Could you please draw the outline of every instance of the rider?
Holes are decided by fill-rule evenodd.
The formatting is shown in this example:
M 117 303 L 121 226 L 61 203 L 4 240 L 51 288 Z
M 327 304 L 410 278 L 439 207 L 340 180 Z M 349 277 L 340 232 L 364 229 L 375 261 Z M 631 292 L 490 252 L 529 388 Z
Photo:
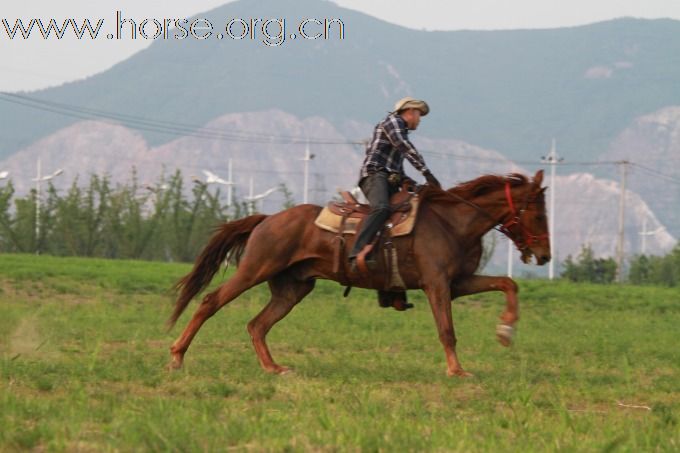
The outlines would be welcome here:
M 412 180 L 403 172 L 403 160 L 405 156 L 413 166 L 422 173 L 428 184 L 441 188 L 439 182 L 427 167 L 422 156 L 408 139 L 408 131 L 417 129 L 421 117 L 429 114 L 429 105 L 424 101 L 406 97 L 396 102 L 394 111 L 376 125 L 371 141 L 367 144 L 365 157 L 360 174 L 359 186 L 369 202 L 372 209 L 369 216 L 365 219 L 361 230 L 350 253 L 349 258 L 352 269 L 356 269 L 356 257 L 382 227 L 391 214 L 389 201 L 391 195 L 397 192 L 401 183 Z

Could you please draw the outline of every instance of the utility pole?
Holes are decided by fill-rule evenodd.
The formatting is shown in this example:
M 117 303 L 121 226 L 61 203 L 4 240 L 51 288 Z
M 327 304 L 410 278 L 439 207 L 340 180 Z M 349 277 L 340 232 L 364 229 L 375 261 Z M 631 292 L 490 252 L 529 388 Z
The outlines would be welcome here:
M 641 245 L 641 254 L 645 256 L 646 248 L 646 238 L 648 234 L 647 229 L 647 219 L 646 215 L 643 219 L 643 228 L 642 232 L 640 232 L 642 244 Z
M 513 241 L 509 238 L 507 238 L 508 244 L 508 251 L 507 272 L 507 276 L 511 278 L 512 278 L 513 272 L 513 245 L 514 245 Z
M 309 162 L 316 156 L 310 153 L 309 141 L 307 140 L 306 144 L 305 153 L 305 157 L 302 159 L 304 163 L 304 175 L 303 198 L 303 203 L 306 204 L 308 203 L 309 178 Z
M 40 222 L 41 200 L 41 182 L 48 181 L 61 174 L 64 170 L 59 169 L 50 175 L 42 176 L 41 164 L 41 160 L 42 159 L 38 158 L 37 163 L 37 176 L 32 180 L 36 182 L 36 216 L 35 227 L 36 249 L 36 254 L 39 255 L 40 253 Z
M 251 215 L 253 214 L 254 206 L 255 203 L 254 198 L 254 183 L 253 178 L 254 177 L 250 176 L 249 181 L 249 195 L 248 199 L 252 201 L 249 202 L 248 209 L 248 214 Z
M 619 210 L 618 242 L 617 247 L 617 280 L 619 283 L 623 282 L 624 247 L 624 228 L 625 206 L 626 182 L 629 161 L 624 160 L 617 163 L 621 166 L 621 186 Z
M 232 203 L 233 186 L 234 184 L 232 176 L 232 160 L 233 159 L 229 158 L 228 163 L 228 176 L 227 195 L 227 208 L 231 207 Z
M 41 192 L 41 177 L 42 179 L 41 170 L 41 160 L 42 159 L 38 158 L 37 163 L 37 175 L 35 180 L 36 182 L 36 216 L 35 227 L 36 253 L 38 256 L 40 252 L 39 248 L 40 228 L 40 214 Z
M 549 192 L 550 196 L 549 205 L 549 234 L 551 259 L 549 263 L 549 279 L 554 280 L 555 246 L 554 232 L 555 230 L 555 195 L 556 187 L 555 183 L 556 165 L 565 159 L 559 157 L 556 151 L 556 142 L 553 137 L 551 149 L 549 155 L 542 158 L 542 162 L 550 165 L 551 169 L 551 173 L 550 188 Z

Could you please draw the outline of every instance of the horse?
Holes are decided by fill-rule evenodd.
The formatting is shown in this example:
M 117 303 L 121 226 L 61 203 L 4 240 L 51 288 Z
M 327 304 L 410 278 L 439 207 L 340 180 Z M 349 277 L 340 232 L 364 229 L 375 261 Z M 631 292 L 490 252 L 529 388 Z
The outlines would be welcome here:
M 422 186 L 417 220 L 411 235 L 392 238 L 399 257 L 405 257 L 400 264 L 400 274 L 407 289 L 422 289 L 427 297 L 446 358 L 448 376 L 464 377 L 472 375 L 463 369 L 456 353 L 456 337 L 452 318 L 451 301 L 459 297 L 489 291 L 500 291 L 505 294 L 506 306 L 496 330 L 497 339 L 504 346 L 510 346 L 515 324 L 519 320 L 518 285 L 509 277 L 475 275 L 482 253 L 482 237 L 496 226 L 516 244 L 525 263 L 534 257 L 537 265 L 543 265 L 551 259 L 547 224 L 542 169 L 531 178 L 516 173 L 504 176 L 485 175 L 446 190 L 426 185 Z M 186 351 L 201 326 L 221 308 L 252 287 L 266 281 L 271 292 L 270 302 L 246 325 L 261 366 L 266 372 L 282 374 L 291 370 L 274 362 L 265 338 L 272 326 L 286 316 L 314 288 L 316 279 L 334 280 L 343 285 L 372 289 L 385 289 L 387 275 L 379 271 L 364 275 L 353 270 L 347 261 L 334 269 L 334 256 L 338 235 L 315 226 L 314 221 L 322 207 L 310 204 L 302 204 L 271 215 L 256 214 L 226 223 L 218 228 L 196 260 L 192 270 L 175 285 L 178 295 L 168 326 L 172 328 L 191 300 L 206 288 L 225 261 L 237 262 L 237 269 L 230 279 L 204 297 L 187 326 L 171 347 L 170 369 L 181 369 Z M 344 245 L 345 257 L 354 240 L 350 238 Z

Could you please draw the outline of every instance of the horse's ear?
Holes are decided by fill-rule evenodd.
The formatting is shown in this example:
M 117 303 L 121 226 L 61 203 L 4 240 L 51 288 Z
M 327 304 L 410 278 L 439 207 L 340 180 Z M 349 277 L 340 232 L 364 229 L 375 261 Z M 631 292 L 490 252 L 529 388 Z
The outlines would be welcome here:
M 542 184 L 543 180 L 544 172 L 543 170 L 538 170 L 535 175 L 533 179 L 534 184 L 538 187 L 540 188 Z

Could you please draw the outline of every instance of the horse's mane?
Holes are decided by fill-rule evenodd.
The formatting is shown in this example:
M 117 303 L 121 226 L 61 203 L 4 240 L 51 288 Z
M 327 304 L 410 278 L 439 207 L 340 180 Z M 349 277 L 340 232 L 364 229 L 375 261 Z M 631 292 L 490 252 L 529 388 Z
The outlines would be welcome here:
M 423 200 L 427 199 L 434 200 L 454 202 L 460 202 L 460 198 L 467 200 L 472 199 L 503 189 L 508 182 L 511 187 L 521 186 L 530 182 L 529 178 L 524 175 L 517 173 L 513 173 L 505 176 L 499 175 L 484 175 L 475 179 L 462 183 L 447 190 L 442 190 L 427 186 L 422 196 Z
M 510 183 L 510 187 L 520 186 L 529 183 L 529 179 L 524 175 L 517 173 L 513 173 L 506 176 L 494 175 L 485 175 L 469 181 L 460 184 L 447 191 L 466 199 L 479 197 L 501 189 L 505 187 L 506 183 Z

